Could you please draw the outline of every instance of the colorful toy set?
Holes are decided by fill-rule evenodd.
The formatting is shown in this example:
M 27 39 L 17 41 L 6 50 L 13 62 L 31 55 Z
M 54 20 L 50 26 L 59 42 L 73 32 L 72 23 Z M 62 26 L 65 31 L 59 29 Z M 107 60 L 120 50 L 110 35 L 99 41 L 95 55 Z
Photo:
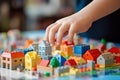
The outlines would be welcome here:
M 95 46 L 92 44 L 80 44 L 81 42 L 79 37 L 76 37 L 78 38 L 73 40 L 75 41 L 69 44 L 66 39 L 62 41 L 61 45 L 57 46 L 57 45 L 52 46 L 47 42 L 44 40 L 38 43 L 34 43 L 34 41 L 30 40 L 28 40 L 24 43 L 26 43 L 23 47 L 25 48 L 19 49 L 14 49 L 14 51 L 4 50 L 6 51 L 1 50 L 0 53 L 0 60 L 1 68 L 9 69 L 11 70 L 15 70 L 26 73 L 27 72 L 32 72 L 34 76 L 42 77 L 46 76 L 47 77 L 56 77 L 68 75 L 76 75 L 80 74 L 84 72 L 92 72 L 90 71 L 105 69 L 109 67 L 119 67 L 120 65 L 120 50 L 119 48 L 112 45 L 111 44 L 111 48 L 107 49 L 107 44 L 105 40 L 103 39 L 100 41 L 102 42 Z M 79 41 L 76 41 L 77 40 Z

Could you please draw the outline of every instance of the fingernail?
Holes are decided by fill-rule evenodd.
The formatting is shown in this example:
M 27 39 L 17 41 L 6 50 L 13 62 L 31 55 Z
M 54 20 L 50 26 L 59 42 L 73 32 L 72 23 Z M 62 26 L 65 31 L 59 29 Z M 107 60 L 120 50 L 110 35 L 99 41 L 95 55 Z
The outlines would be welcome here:
M 53 46 L 53 44 L 50 44 L 50 46 Z

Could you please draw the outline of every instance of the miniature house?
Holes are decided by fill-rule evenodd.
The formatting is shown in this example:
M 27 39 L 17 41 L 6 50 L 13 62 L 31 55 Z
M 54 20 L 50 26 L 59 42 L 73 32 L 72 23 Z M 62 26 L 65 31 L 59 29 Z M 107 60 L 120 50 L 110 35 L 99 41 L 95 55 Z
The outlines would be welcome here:
M 66 65 L 67 66 L 76 67 L 77 65 L 77 64 L 74 59 L 68 59 L 70 60 L 66 60 L 64 64 L 64 67 Z
M 98 57 L 101 53 L 98 49 L 90 49 L 92 50 L 88 50 L 83 56 L 84 59 L 87 60 L 92 60 L 96 62 Z
M 65 61 L 67 60 L 62 56 L 60 54 L 56 54 L 55 56 L 56 58 L 59 62 L 60 66 L 63 66 Z
M 85 44 L 77 44 L 79 45 L 75 45 L 74 48 L 74 55 L 77 56 L 82 56 L 86 51 L 90 49 L 90 46 Z
M 51 73 L 49 74 L 52 75 L 54 71 L 54 68 L 49 67 L 49 65 L 50 61 L 48 60 L 46 60 L 42 59 L 37 65 L 37 72 L 39 73 L 43 73 L 43 74 L 47 72 Z
M 36 53 L 38 52 L 32 51 L 30 52 L 28 52 L 25 56 L 25 68 L 26 70 L 30 70 L 37 69 L 37 65 L 38 63 L 41 59 L 39 54 Z
M 73 49 L 74 43 L 73 42 L 69 44 L 67 40 L 63 40 L 65 41 L 62 41 L 62 43 L 60 47 L 61 51 L 64 52 L 65 56 L 66 57 L 75 55 L 74 54 Z
M 10 52 L 12 53 L 7 52 L 3 52 L 3 54 L 1 56 L 1 67 L 4 68 L 15 70 L 16 70 L 19 65 L 23 65 L 24 67 L 24 53 L 22 52 Z
M 48 60 L 49 59 L 50 60 L 52 56 L 52 48 L 49 43 L 44 40 L 39 44 L 38 48 L 38 52 L 41 56 L 42 59 L 47 59 Z
M 97 59 L 97 64 L 101 65 L 99 66 L 104 66 L 105 67 L 110 65 L 114 63 L 114 58 L 112 54 L 110 53 L 104 53 L 100 55 Z

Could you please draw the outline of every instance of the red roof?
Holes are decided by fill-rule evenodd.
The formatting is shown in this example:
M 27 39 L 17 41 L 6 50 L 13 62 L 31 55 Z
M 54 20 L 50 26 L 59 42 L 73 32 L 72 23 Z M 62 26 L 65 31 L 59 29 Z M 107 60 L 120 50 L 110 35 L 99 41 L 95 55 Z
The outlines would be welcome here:
M 22 52 L 10 52 L 12 53 L 7 52 L 3 52 L 3 55 L 2 53 L 1 57 L 12 58 L 19 58 L 24 57 L 24 53 Z
M 65 65 L 74 66 L 72 67 L 77 66 L 77 64 L 74 59 L 70 59 L 66 61 L 65 61 L 64 65 Z
M 68 43 L 68 41 L 67 40 L 63 40 L 62 43 L 62 45 L 74 45 L 74 44 L 73 40 L 72 43 Z
M 42 59 L 38 65 L 41 66 L 47 67 L 48 66 L 50 61 L 48 60 L 46 60 Z
M 115 63 L 120 63 L 120 56 L 115 56 Z
M 91 49 L 93 50 L 88 50 L 90 53 L 94 58 L 98 57 L 101 53 L 98 49 Z
M 116 53 L 120 53 L 120 49 L 116 47 L 112 47 L 112 48 L 107 51 L 109 52 L 118 54 Z
M 101 53 L 98 49 L 90 49 L 92 50 L 88 50 L 83 56 L 84 59 L 88 60 L 92 60 L 96 61 L 98 57 Z

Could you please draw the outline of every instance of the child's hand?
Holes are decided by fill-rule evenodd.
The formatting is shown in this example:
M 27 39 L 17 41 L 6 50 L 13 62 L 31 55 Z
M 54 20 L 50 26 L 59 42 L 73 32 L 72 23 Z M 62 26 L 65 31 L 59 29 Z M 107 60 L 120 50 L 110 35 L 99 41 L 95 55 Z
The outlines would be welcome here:
M 92 22 L 86 17 L 88 16 L 84 17 L 77 13 L 75 14 L 74 14 L 70 16 L 63 18 L 59 20 L 47 27 L 46 31 L 45 40 L 46 40 L 52 44 L 53 46 L 55 41 L 55 36 L 57 32 L 57 34 L 56 39 L 57 43 L 58 46 L 61 42 L 63 37 L 68 33 L 68 40 L 70 43 L 73 39 L 74 34 L 77 33 L 81 33 L 87 31 L 91 25 Z

